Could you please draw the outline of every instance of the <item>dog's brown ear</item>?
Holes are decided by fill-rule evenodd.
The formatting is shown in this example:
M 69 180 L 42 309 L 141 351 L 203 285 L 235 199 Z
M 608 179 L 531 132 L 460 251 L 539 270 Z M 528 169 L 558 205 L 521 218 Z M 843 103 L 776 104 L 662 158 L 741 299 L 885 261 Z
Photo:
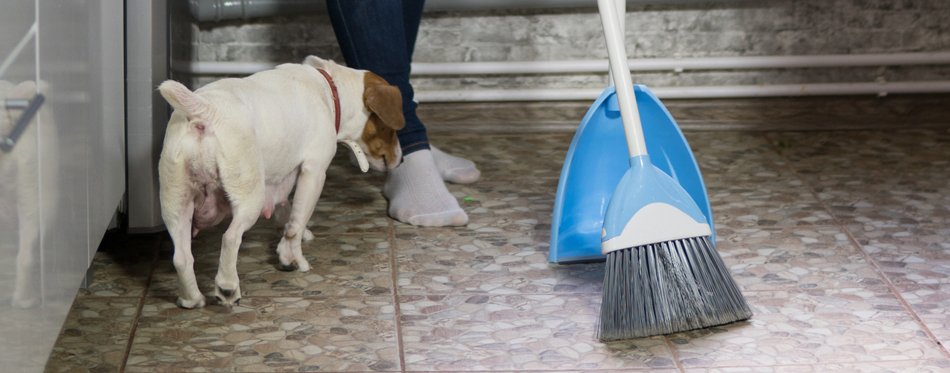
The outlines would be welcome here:
M 160 85 L 158 89 L 162 95 L 175 110 L 181 110 L 186 116 L 190 116 L 198 114 L 206 110 L 209 104 L 205 99 L 199 96 L 180 83 L 172 80 L 167 80 Z
M 399 130 L 405 127 L 405 120 L 402 109 L 402 100 L 400 92 L 398 88 L 389 84 L 381 77 L 371 72 L 366 72 L 364 76 L 364 88 L 363 99 L 365 106 L 377 116 L 387 126 L 395 130 Z
M 382 77 L 367 71 L 364 76 L 364 91 L 363 98 L 364 104 L 372 113 L 364 128 L 362 139 L 367 146 L 371 156 L 378 159 L 383 158 L 387 164 L 398 164 L 395 151 L 398 144 L 396 131 L 405 127 L 405 120 L 403 115 L 401 94 L 398 88 L 388 84 Z

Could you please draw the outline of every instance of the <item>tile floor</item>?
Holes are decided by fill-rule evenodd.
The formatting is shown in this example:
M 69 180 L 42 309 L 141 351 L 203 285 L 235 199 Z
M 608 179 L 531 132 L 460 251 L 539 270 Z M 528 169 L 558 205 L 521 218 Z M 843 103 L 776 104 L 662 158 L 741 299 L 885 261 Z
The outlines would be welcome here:
M 464 128 L 465 118 L 442 117 L 443 127 L 432 125 L 432 140 L 444 150 L 475 160 L 482 170 L 482 180 L 472 185 L 448 185 L 472 219 L 468 226 L 456 228 L 418 228 L 389 220 L 381 190 L 383 174 L 361 174 L 339 153 L 310 226 L 317 238 L 304 246 L 312 272 L 279 272 L 274 249 L 280 234 L 270 221 L 260 221 L 245 237 L 239 262 L 244 299 L 230 312 L 213 303 L 204 309 L 184 310 L 175 306 L 176 279 L 171 261 L 172 245 L 164 234 L 132 236 L 110 234 L 96 256 L 94 284 L 79 293 L 46 368 L 51 372 L 210 372 L 214 371 L 427 372 L 634 372 L 948 372 L 950 366 L 950 270 L 950 127 L 794 132 L 766 131 L 687 131 L 687 136 L 704 174 L 715 217 L 718 248 L 756 314 L 749 321 L 702 330 L 608 344 L 595 342 L 593 332 L 601 298 L 602 264 L 558 266 L 546 262 L 552 209 L 559 173 L 572 133 L 547 128 L 572 121 L 584 108 L 561 108 L 540 132 L 447 131 L 451 123 Z M 211 296 L 221 229 L 203 231 L 194 241 L 199 286 Z M 532 122 L 531 114 L 518 120 Z

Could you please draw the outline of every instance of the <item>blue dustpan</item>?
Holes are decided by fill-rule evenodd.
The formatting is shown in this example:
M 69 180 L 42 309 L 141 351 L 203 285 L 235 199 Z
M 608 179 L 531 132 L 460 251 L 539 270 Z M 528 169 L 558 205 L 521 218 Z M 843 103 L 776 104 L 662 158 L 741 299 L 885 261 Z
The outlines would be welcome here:
M 552 220 L 549 261 L 562 264 L 583 262 L 604 261 L 606 256 L 601 253 L 601 236 L 607 205 L 621 178 L 630 167 L 630 158 L 614 87 L 608 87 L 593 104 L 581 123 L 572 141 L 561 172 L 557 190 Z M 654 94 L 644 85 L 633 85 L 646 144 L 653 164 L 680 184 L 700 208 L 713 232 L 713 220 L 704 182 L 692 152 L 682 132 L 666 108 Z

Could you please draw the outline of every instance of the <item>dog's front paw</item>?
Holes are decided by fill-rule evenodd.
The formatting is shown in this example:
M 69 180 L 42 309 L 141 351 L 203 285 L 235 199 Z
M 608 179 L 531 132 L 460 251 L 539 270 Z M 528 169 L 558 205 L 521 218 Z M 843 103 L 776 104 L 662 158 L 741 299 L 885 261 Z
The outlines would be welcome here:
M 308 272 L 312 269 L 309 264 L 302 254 L 299 241 L 294 242 L 293 239 L 288 239 L 285 235 L 278 244 L 276 252 L 277 251 L 279 263 L 278 268 L 283 271 L 291 271 L 298 270 L 301 272 Z M 299 238 L 305 238 L 308 233 L 313 237 L 309 230 L 305 229 Z M 292 247 L 296 244 L 296 248 Z
M 294 271 L 298 269 L 296 262 L 292 262 L 289 264 L 279 263 L 278 269 L 282 271 L 289 272 Z
M 206 301 L 204 296 L 200 296 L 199 298 L 191 300 L 179 297 L 177 303 L 178 306 L 184 309 L 193 309 L 205 307 Z
M 297 270 L 301 272 L 310 272 L 311 268 L 306 260 L 293 260 L 288 264 L 286 264 L 281 261 L 278 267 L 279 270 L 289 272 Z

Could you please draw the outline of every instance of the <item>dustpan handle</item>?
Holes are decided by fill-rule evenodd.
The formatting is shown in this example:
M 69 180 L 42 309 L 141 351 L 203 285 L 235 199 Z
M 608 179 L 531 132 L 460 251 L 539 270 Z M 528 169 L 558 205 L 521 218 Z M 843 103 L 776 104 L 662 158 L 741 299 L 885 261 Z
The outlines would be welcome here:
M 604 29 L 612 77 L 615 81 L 615 86 L 629 152 L 631 158 L 647 154 L 646 147 L 629 69 L 626 60 L 626 54 L 622 29 L 615 0 L 598 0 L 598 6 Z

